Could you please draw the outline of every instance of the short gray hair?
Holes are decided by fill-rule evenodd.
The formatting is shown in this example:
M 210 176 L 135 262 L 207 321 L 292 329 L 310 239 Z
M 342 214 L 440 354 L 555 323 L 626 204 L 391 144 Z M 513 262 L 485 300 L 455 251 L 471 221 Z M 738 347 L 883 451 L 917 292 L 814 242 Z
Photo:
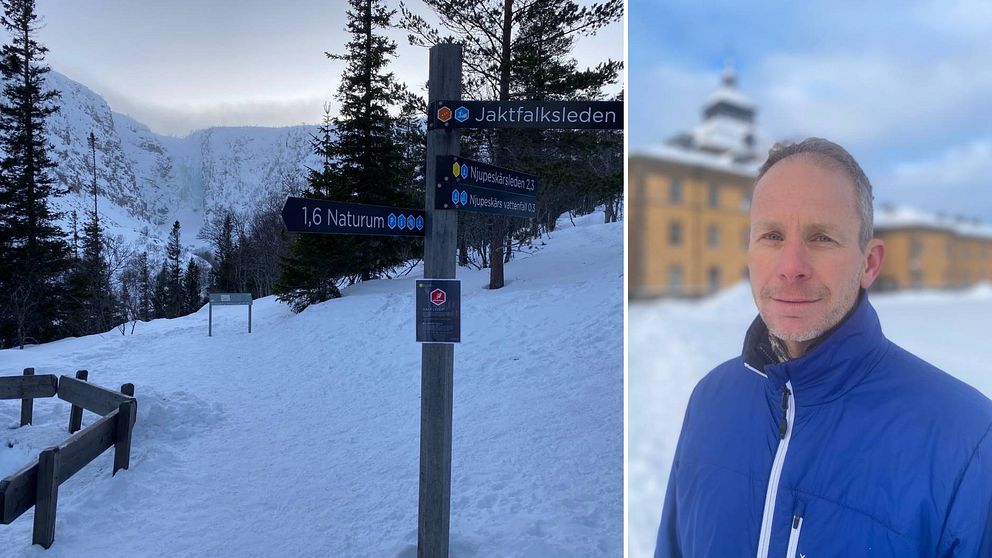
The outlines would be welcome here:
M 868 178 L 858 163 L 850 153 L 839 145 L 822 138 L 810 137 L 798 143 L 784 144 L 777 144 L 770 149 L 768 158 L 759 170 L 756 183 L 777 163 L 790 157 L 801 155 L 844 172 L 854 185 L 857 201 L 857 208 L 861 222 L 859 238 L 861 248 L 863 251 L 873 237 L 873 200 L 872 187 Z

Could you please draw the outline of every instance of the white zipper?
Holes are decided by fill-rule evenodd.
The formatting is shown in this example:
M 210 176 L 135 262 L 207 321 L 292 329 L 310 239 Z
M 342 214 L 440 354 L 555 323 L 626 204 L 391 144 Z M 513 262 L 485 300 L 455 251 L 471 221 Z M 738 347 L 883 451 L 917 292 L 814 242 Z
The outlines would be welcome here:
M 792 526 L 786 558 L 798 558 L 798 545 L 803 522 L 803 518 L 797 515 L 793 517 Z
M 757 558 L 768 558 L 772 527 L 774 516 L 776 499 L 782 470 L 792 434 L 795 414 L 795 407 L 791 381 L 787 381 L 785 388 L 788 394 L 785 400 L 787 407 L 785 411 L 785 431 L 780 440 L 774 459 L 769 477 L 757 552 Z

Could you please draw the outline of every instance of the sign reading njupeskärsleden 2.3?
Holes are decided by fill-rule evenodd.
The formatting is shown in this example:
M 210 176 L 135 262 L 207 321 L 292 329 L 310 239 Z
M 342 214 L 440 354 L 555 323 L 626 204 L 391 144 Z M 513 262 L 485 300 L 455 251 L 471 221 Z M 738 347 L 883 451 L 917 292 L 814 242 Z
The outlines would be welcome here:
M 428 129 L 470 128 L 530 128 L 553 129 L 623 129 L 623 101 L 461 101 L 453 100 L 433 102 L 429 110 Z

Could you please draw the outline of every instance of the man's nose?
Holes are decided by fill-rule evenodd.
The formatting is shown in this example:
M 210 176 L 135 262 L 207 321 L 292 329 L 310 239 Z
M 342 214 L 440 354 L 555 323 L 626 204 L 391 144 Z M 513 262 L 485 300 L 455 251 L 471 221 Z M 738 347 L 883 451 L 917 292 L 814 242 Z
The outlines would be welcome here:
M 807 247 L 804 243 L 798 240 L 786 240 L 780 253 L 777 271 L 781 278 L 788 281 L 801 281 L 809 278 L 812 274 L 812 268 Z

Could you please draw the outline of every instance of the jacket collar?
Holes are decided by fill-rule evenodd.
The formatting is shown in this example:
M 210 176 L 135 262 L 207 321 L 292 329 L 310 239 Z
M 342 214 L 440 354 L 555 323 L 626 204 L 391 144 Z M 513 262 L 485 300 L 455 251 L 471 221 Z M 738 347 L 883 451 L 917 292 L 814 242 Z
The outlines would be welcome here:
M 819 342 L 802 357 L 779 363 L 772 350 L 767 327 L 759 315 L 750 326 L 746 334 L 742 356 L 746 367 L 767 376 L 769 390 L 779 394 L 787 381 L 791 382 L 797 406 L 809 406 L 828 402 L 840 397 L 860 382 L 874 367 L 883 355 L 889 343 L 882 333 L 877 314 L 869 302 L 866 291 L 862 290 L 854 309 L 836 326 L 824 335 Z

